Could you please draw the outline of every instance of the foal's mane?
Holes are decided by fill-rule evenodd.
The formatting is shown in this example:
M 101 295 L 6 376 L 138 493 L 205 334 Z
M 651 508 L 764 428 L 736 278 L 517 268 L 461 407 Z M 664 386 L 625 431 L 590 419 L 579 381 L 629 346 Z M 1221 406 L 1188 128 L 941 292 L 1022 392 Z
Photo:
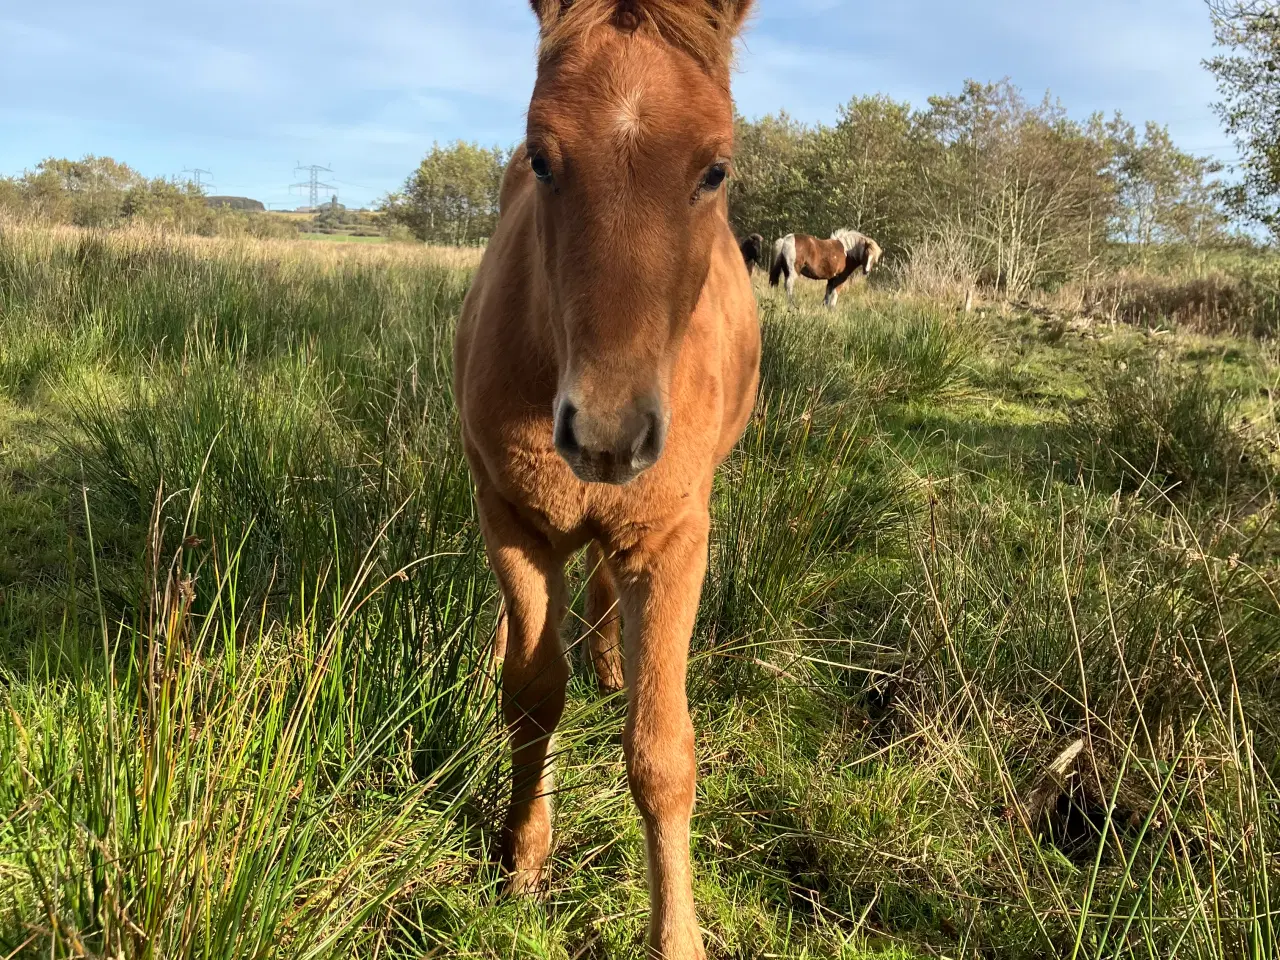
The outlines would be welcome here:
M 743 0 L 574 0 L 570 4 L 557 0 L 540 0 L 544 7 L 560 6 L 559 12 L 543 17 L 539 57 L 540 62 L 548 61 L 564 53 L 576 41 L 584 38 L 597 29 L 611 27 L 630 32 L 650 31 L 672 46 L 688 54 L 709 73 L 726 75 L 733 59 L 733 37 L 737 27 L 735 10 L 744 5 Z

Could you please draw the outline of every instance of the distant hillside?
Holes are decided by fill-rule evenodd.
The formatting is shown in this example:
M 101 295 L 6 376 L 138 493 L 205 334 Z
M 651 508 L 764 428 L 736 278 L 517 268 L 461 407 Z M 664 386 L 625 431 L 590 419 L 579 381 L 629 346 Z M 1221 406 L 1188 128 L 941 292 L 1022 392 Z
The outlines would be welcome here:
M 265 212 L 265 205 L 261 202 L 247 197 L 229 196 L 210 196 L 205 199 L 210 207 L 225 207 L 242 211 Z

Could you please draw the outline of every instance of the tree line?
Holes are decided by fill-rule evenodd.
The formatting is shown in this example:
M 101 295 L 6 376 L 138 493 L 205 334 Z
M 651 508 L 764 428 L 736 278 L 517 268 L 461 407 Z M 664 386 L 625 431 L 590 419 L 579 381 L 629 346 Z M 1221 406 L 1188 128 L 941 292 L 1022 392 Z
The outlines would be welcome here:
M 730 220 L 739 234 L 758 232 L 770 240 L 793 231 L 827 236 L 836 228 L 851 227 L 871 235 L 900 263 L 928 260 L 931 268 L 1016 293 L 1079 275 L 1113 239 L 1143 247 L 1167 243 L 1201 245 L 1225 238 L 1228 225 L 1215 163 L 1177 148 L 1166 130 L 1150 123 L 1140 131 L 1120 116 L 1075 121 L 1051 98 L 1032 104 L 1008 81 L 994 84 L 968 83 L 958 95 L 932 98 L 923 110 L 882 96 L 856 97 L 842 107 L 834 124 L 803 125 L 784 114 L 737 120 L 734 166 L 729 188 Z M 502 173 L 511 151 L 462 143 L 434 146 L 400 192 L 386 199 L 386 211 L 425 241 L 454 244 L 479 243 L 495 228 Z
M 731 220 L 738 233 L 758 232 L 770 240 L 794 230 L 824 235 L 841 226 L 853 227 L 875 236 L 898 269 L 933 273 L 940 283 L 984 283 L 1012 294 L 1086 275 L 1107 246 L 1122 242 L 1144 258 L 1154 247 L 1210 245 L 1232 239 L 1231 228 L 1249 224 L 1280 236 L 1280 0 L 1206 0 L 1220 53 L 1203 64 L 1217 79 L 1221 99 L 1215 108 L 1241 154 L 1232 179 L 1223 179 L 1220 164 L 1177 147 L 1165 127 L 1150 123 L 1137 127 L 1120 115 L 1075 120 L 1051 96 L 1032 103 L 1008 80 L 993 84 L 967 83 L 958 95 L 932 97 L 922 109 L 881 96 L 855 97 L 841 108 L 835 124 L 805 125 L 783 114 L 737 120 L 737 143 L 729 191 Z M 384 199 L 386 213 L 424 241 L 452 244 L 482 243 L 494 229 L 503 170 L 511 149 L 459 142 L 433 148 L 399 191 Z
M 0 213 L 49 223 L 108 229 L 135 223 L 181 232 L 209 235 L 242 234 L 271 237 L 296 235 L 296 229 L 266 214 L 211 206 L 199 184 L 172 178 L 148 178 L 125 163 L 110 157 L 89 155 L 80 159 L 50 158 L 18 176 L 0 177 Z

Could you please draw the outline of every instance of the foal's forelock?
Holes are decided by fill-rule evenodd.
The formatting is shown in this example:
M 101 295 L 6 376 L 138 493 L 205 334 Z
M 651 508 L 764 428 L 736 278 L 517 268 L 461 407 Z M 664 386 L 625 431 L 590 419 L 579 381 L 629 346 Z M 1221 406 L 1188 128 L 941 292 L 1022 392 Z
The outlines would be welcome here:
M 602 29 L 620 29 L 626 32 L 651 31 L 667 43 L 692 57 L 711 73 L 723 76 L 727 86 L 728 72 L 733 56 L 732 41 L 751 6 L 751 0 L 531 0 L 541 23 L 540 66 L 572 52 L 574 47 L 595 31 Z

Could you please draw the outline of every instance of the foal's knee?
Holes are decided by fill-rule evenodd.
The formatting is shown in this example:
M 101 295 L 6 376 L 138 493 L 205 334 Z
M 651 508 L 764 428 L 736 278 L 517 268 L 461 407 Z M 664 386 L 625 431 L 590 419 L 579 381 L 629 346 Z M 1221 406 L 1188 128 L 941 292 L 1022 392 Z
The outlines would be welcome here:
M 686 714 L 682 721 L 677 721 L 661 732 L 653 731 L 647 733 L 629 728 L 624 735 L 624 752 L 626 756 L 629 786 L 640 813 L 648 823 L 659 823 L 674 816 L 683 818 L 688 816 L 693 806 L 696 775 L 693 726 Z

